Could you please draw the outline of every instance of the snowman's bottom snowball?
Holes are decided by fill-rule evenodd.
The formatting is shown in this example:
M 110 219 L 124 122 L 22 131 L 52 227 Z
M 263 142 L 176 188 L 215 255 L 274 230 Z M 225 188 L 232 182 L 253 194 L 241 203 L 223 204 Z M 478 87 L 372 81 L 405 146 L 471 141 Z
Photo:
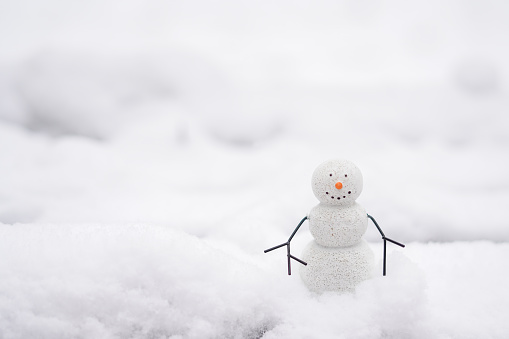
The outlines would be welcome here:
M 358 244 L 347 247 L 325 247 L 318 244 L 314 240 L 310 242 L 304 250 L 301 259 L 307 262 L 308 266 L 301 266 L 300 273 L 302 279 L 307 286 L 309 290 L 320 293 L 326 291 L 353 291 L 358 283 L 373 276 L 374 262 L 374 254 L 366 241 L 362 239 Z

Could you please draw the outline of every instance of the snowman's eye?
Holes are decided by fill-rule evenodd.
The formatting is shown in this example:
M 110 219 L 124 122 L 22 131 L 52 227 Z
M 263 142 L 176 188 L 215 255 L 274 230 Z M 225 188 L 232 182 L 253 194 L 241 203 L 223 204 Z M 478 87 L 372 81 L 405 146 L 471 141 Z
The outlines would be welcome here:
M 329 193 L 330 192 L 326 192 L 327 196 Z
M 351 194 L 351 191 L 348 191 L 348 194 Z
M 345 174 L 345 177 L 347 177 L 347 174 Z
M 332 176 L 332 174 L 329 175 Z

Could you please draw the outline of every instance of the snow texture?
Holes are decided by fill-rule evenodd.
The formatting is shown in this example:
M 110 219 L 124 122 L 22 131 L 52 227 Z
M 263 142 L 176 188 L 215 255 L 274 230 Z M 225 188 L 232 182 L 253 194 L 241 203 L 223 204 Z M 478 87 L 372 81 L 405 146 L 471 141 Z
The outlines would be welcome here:
M 509 309 L 508 276 L 500 269 L 499 258 L 509 256 L 509 245 L 486 242 L 454 243 L 409 243 L 405 249 L 389 248 L 388 276 L 382 278 L 380 263 L 376 268 L 377 276 L 360 284 L 355 293 L 337 294 L 330 292 L 317 296 L 308 291 L 297 274 L 287 277 L 283 258 L 245 251 L 218 240 L 202 239 L 167 227 L 143 224 L 40 224 L 0 225 L 0 326 L 3 338 L 68 338 L 73 337 L 140 338 L 154 337 L 193 338 L 235 337 L 240 338 L 302 338 L 319 336 L 325 338 L 433 337 L 502 338 L 509 332 L 506 316 Z M 379 263 L 382 246 L 372 243 Z
M 361 282 L 373 276 L 374 256 L 372 251 L 367 243 L 363 240 L 358 240 L 355 244 L 345 247 L 326 247 L 321 245 L 316 241 L 311 241 L 304 250 L 302 256 L 302 260 L 306 262 L 306 266 L 300 267 L 300 274 L 306 286 L 312 291 L 319 293 L 327 291 L 347 292 L 354 292 L 357 285 Z
M 309 229 L 316 242 L 322 246 L 330 247 L 349 246 L 357 244 L 366 231 L 368 226 L 368 218 L 365 209 L 354 201 L 348 206 L 330 206 L 320 203 L 311 210 L 309 214 Z
M 23 0 L 0 4 L 0 323 L 0 338 L 265 338 L 509 338 L 509 277 L 505 258 L 509 257 L 509 227 L 506 210 L 509 203 L 509 92 L 508 3 L 499 1 L 446 2 L 437 0 L 410 2 L 318 1 L 311 5 L 292 1 L 208 1 L 117 0 L 77 2 Z M 284 248 L 264 255 L 263 250 L 287 239 L 296 225 L 316 203 L 310 184 L 313 170 L 326 159 L 349 158 L 363 170 L 363 192 L 356 201 L 375 217 L 387 236 L 407 245 L 404 249 L 388 243 L 388 276 L 382 277 L 380 236 L 371 223 L 364 236 L 375 255 L 374 277 L 359 283 L 354 293 L 310 292 L 297 274 L 287 276 Z M 292 253 L 298 256 L 313 238 L 306 222 L 292 240 Z

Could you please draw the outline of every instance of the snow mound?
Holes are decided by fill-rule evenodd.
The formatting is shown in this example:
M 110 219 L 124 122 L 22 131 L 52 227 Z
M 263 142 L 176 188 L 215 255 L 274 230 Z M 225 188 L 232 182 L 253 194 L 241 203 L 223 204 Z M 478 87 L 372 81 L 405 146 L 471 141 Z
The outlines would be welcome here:
M 6 225 L 1 227 L 2 253 L 0 295 L 0 327 L 7 338 L 43 337 L 48 338 L 92 337 L 109 338 L 185 337 L 192 338 L 221 337 L 254 337 L 274 326 L 275 318 L 266 296 L 258 295 L 260 290 L 266 290 L 269 284 L 260 268 L 241 256 L 232 256 L 194 237 L 165 228 L 142 225 L 130 226 L 104 226 Z
M 0 328 L 4 338 L 69 338 L 86 337 L 119 338 L 378 338 L 480 337 L 502 338 L 509 333 L 505 318 L 509 311 L 508 275 L 500 273 L 496 258 L 509 255 L 509 245 L 483 242 L 466 244 L 408 244 L 407 249 L 390 251 L 387 277 L 378 277 L 361 283 L 354 294 L 313 294 L 305 288 L 297 275 L 286 276 L 284 255 L 251 254 L 210 239 L 201 239 L 166 227 L 146 224 L 132 225 L 91 225 L 18 224 L 0 226 Z M 380 254 L 381 247 L 378 243 L 373 249 Z M 484 292 L 487 287 L 493 292 L 489 296 Z

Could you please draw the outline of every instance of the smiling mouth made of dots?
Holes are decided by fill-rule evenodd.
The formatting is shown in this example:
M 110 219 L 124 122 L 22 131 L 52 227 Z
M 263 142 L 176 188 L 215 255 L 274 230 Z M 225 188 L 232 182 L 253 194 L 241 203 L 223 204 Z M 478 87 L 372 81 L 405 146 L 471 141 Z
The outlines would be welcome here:
M 348 191 L 348 194 L 351 194 L 351 191 Z M 338 197 L 336 198 L 339 200 L 342 198 Z M 329 193 L 330 192 L 326 192 L 327 196 Z M 334 196 L 331 196 L 332 199 L 334 199 Z M 346 196 L 343 196 L 343 198 L 346 198 Z

